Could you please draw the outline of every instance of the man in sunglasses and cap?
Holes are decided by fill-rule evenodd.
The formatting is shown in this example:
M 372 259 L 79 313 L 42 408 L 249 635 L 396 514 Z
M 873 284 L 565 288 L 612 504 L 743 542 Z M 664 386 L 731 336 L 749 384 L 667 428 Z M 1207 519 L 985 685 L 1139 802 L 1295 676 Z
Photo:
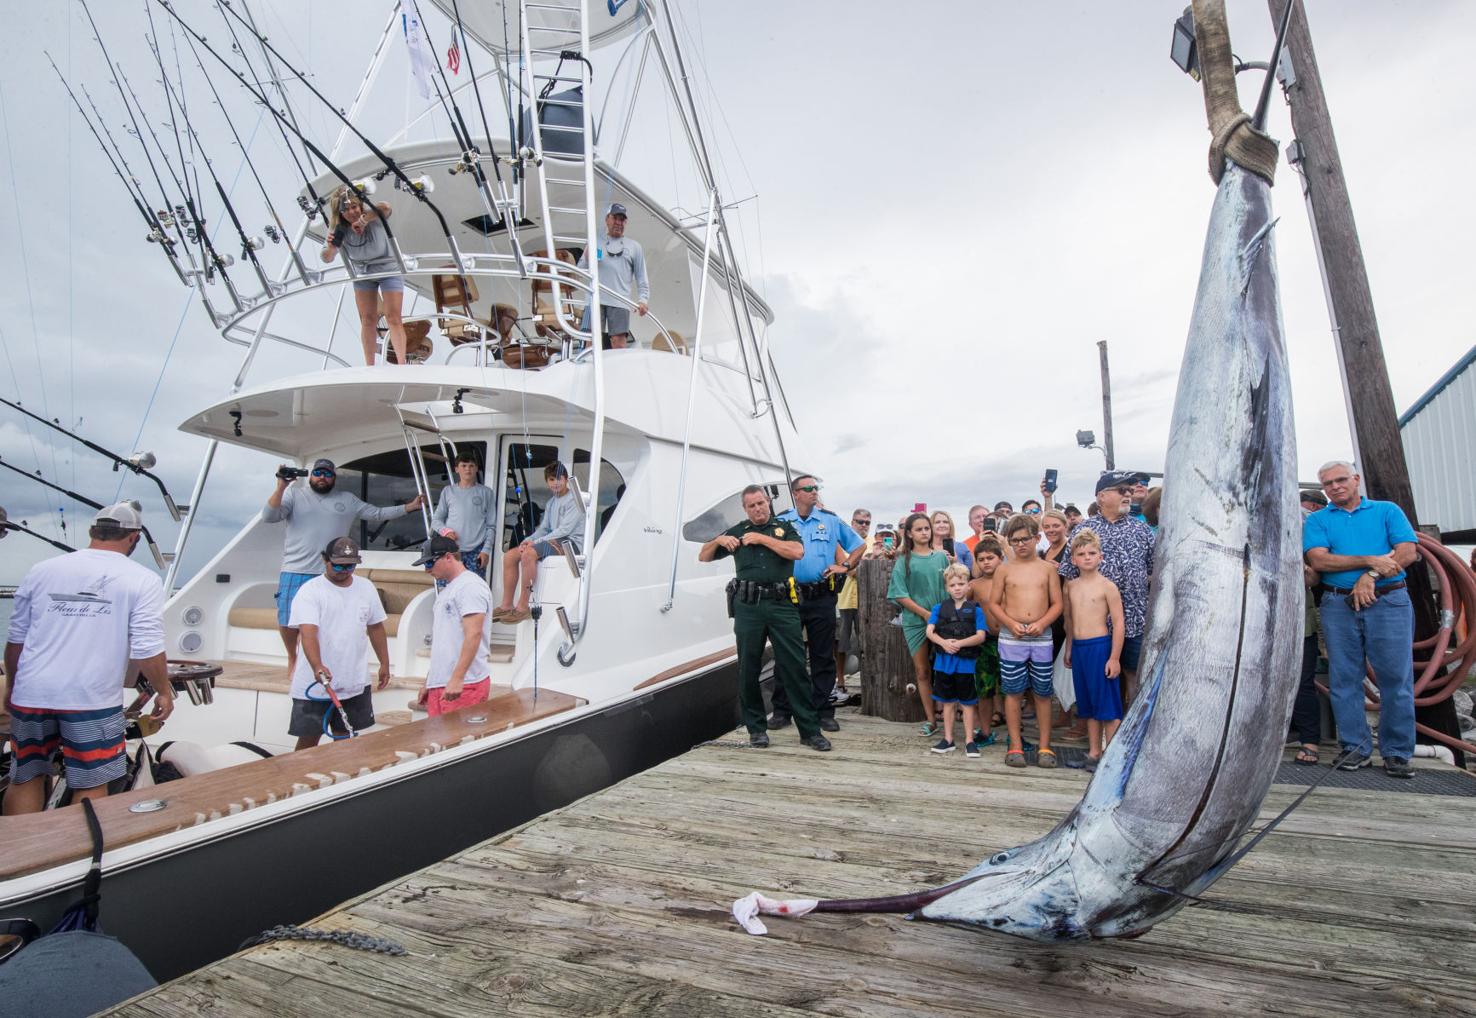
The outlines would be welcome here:
M 489 696 L 491 684 L 489 650 L 491 630 L 492 595 L 488 585 L 476 572 L 466 568 L 459 543 L 445 534 L 435 534 L 425 545 L 414 565 L 424 567 L 439 584 L 433 611 L 431 654 L 427 677 L 417 699 L 432 717 L 485 701 Z
M 608 207 L 605 219 L 606 231 L 598 250 L 603 335 L 608 338 L 604 348 L 625 348 L 630 340 L 630 309 L 610 293 L 629 298 L 635 287 L 638 315 L 645 316 L 648 310 L 650 291 L 643 250 L 638 241 L 625 237 L 627 209 L 621 202 L 612 202 Z M 587 307 L 580 329 L 592 331 Z M 589 268 L 587 250 L 578 263 L 579 268 Z
M 278 468 L 276 487 L 261 514 L 262 521 L 269 523 L 287 522 L 276 600 L 279 630 L 288 658 L 288 675 L 294 672 L 297 658 L 298 632 L 290 623 L 293 601 L 299 589 L 322 573 L 320 552 L 333 538 L 347 537 L 356 521 L 382 522 L 394 520 L 420 508 L 425 499 L 419 494 L 407 504 L 381 507 L 370 505 L 349 491 L 336 491 L 336 466 L 330 459 L 320 458 L 312 464 L 306 488 L 296 484 L 286 467 Z
M 133 504 L 122 502 L 98 511 L 89 530 L 89 547 L 42 561 L 29 569 L 16 591 L 4 654 L 4 703 L 11 716 L 11 737 L 15 750 L 3 803 L 5 816 L 42 811 L 47 783 L 59 756 L 64 765 L 66 779 L 76 798 L 101 798 L 108 794 L 108 782 L 126 775 L 125 726 L 122 687 L 141 672 L 156 693 L 152 717 L 161 722 L 173 711 L 173 691 L 167 672 L 162 614 L 164 594 L 160 578 L 148 568 L 128 560 L 142 538 L 142 516 Z
M 368 670 L 368 648 L 372 646 L 378 661 L 377 689 L 387 689 L 391 677 L 385 623 L 387 617 L 374 584 L 354 574 L 361 561 L 359 545 L 347 536 L 330 540 L 320 552 L 321 574 L 301 586 L 294 597 L 289 625 L 301 633 L 301 651 L 291 676 L 292 713 L 288 733 L 297 737 L 297 751 L 317 745 L 324 734 L 339 738 L 348 737 L 333 701 L 335 695 L 355 733 L 375 723 Z
M 808 645 L 812 706 L 822 730 L 833 733 L 839 730 L 832 694 L 836 685 L 835 644 L 837 621 L 836 600 L 850 572 L 864 552 L 864 542 L 848 524 L 832 512 L 819 505 L 820 484 L 814 476 L 803 474 L 794 477 L 790 486 L 794 508 L 777 515 L 777 520 L 790 526 L 803 544 L 804 556 L 793 564 L 793 578 L 797 588 L 799 620 Z M 793 708 L 782 684 L 776 683 L 773 694 L 773 715 L 769 721 L 769 728 L 781 728 L 789 723 Z
M 1120 657 L 1122 702 L 1129 705 L 1136 688 L 1135 681 L 1146 617 L 1155 535 L 1149 524 L 1129 513 L 1133 498 L 1142 476 L 1136 472 L 1110 471 L 1100 475 L 1095 491 L 1098 514 L 1087 518 L 1071 532 L 1073 537 L 1084 528 L 1094 531 L 1100 540 L 1103 556 L 1099 572 L 1117 586 L 1122 600 L 1124 620 L 1124 641 Z M 1063 582 L 1077 578 L 1080 572 L 1068 556 L 1064 556 L 1058 570 Z

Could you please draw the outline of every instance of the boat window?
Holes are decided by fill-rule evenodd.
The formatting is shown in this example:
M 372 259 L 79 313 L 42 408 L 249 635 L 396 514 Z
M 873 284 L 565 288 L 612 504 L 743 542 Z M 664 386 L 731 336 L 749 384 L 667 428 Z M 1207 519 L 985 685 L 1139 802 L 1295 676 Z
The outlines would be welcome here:
M 416 495 L 416 488 L 408 454 L 404 449 L 397 449 L 354 460 L 339 466 L 337 486 L 356 494 L 371 505 L 381 506 L 407 503 Z M 363 549 L 398 551 L 418 546 L 426 540 L 425 523 L 420 511 L 383 523 L 360 520 L 354 535 Z M 438 443 L 420 447 L 432 493 L 436 498 L 449 481 L 450 467 Z M 481 463 L 485 463 L 486 443 L 464 442 L 457 445 L 458 451 L 471 451 Z
M 545 506 L 551 496 L 551 491 L 543 475 L 544 467 L 558 460 L 558 446 L 550 444 L 514 442 L 507 445 L 507 468 L 503 517 L 503 551 L 519 544 L 536 529 Z
M 682 534 L 685 541 L 696 543 L 706 543 L 746 518 L 742 504 L 742 489 L 723 499 L 683 525 Z M 780 485 L 769 483 L 766 487 L 772 501 L 777 501 Z
M 614 465 L 602 458 L 600 477 L 600 490 L 596 502 L 599 519 L 596 529 L 596 540 L 608 524 L 615 511 L 617 504 L 625 492 L 624 478 Z M 588 493 L 590 455 L 588 450 L 576 449 L 573 456 L 572 471 L 582 490 Z

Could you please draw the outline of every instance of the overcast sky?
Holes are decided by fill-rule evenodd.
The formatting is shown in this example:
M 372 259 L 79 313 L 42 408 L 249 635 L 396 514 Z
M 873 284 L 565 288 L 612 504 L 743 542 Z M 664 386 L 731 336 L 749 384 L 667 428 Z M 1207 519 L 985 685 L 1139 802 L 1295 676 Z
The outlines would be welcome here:
M 1062 494 L 1085 505 L 1102 456 L 1075 447 L 1077 428 L 1101 429 L 1096 341 L 1110 343 L 1118 465 L 1159 471 L 1212 195 L 1200 90 L 1168 60 L 1171 26 L 1183 3 L 817 2 L 676 2 L 723 181 L 736 218 L 751 280 L 776 311 L 771 344 L 827 504 L 844 514 L 860 503 L 890 519 L 920 500 L 962 512 L 970 502 L 1028 498 L 1046 467 L 1060 469 Z M 87 84 L 139 177 L 149 174 L 78 5 L 17 5 L 0 79 L 5 195 L 0 187 L 0 390 L 116 449 L 153 448 L 175 497 L 186 499 L 205 442 L 174 431 L 186 415 L 226 394 L 239 359 L 149 244 L 136 214 L 41 53 L 48 49 L 71 80 Z M 1366 259 L 1397 407 L 1404 410 L 1474 342 L 1468 244 L 1476 219 L 1468 194 L 1476 95 L 1468 53 L 1476 39 L 1476 4 L 1309 0 L 1308 12 Z M 1310 233 L 1295 175 L 1283 163 L 1278 172 L 1278 260 L 1295 390 L 1301 476 L 1350 449 L 1346 415 Z M 348 104 L 389 7 L 365 2 L 253 2 L 265 32 L 340 105 Z M 150 488 L 8 411 L 0 412 L 0 457 L 106 503 L 118 493 L 141 498 L 166 548 L 174 534 Z M 702 202 L 682 139 L 650 74 L 621 169 L 651 194 L 688 210 Z M 200 513 L 186 572 L 238 527 L 270 490 L 271 462 L 224 446 Z M 105 39 L 159 128 L 167 117 L 146 46 L 142 4 L 93 3 Z M 256 223 L 267 215 L 186 50 L 181 52 L 195 122 L 218 173 Z M 295 177 L 270 121 L 217 71 L 228 108 L 287 219 Z M 4 470 L 0 505 L 51 535 L 64 514 L 77 541 L 87 512 Z M 1273 35 L 1265 0 L 1230 0 L 1230 33 L 1241 59 L 1266 59 Z M 375 95 L 375 127 L 389 133 L 414 105 L 398 38 Z M 47 547 L 18 535 L 0 544 L 0 583 L 10 582 Z M 217 44 L 226 34 L 206 0 L 181 0 L 176 6 Z M 330 118 L 303 94 L 296 103 L 319 144 L 332 143 Z M 268 353 L 252 381 L 308 366 L 290 354 Z M 284 308 L 273 327 L 322 330 L 322 317 Z M 1278 89 L 1269 131 L 1285 143 L 1292 130 Z M 1253 72 L 1240 78 L 1248 108 L 1261 79 Z M 596 59 L 597 78 L 618 56 L 613 50 Z M 427 9 L 433 34 L 444 37 L 444 21 Z

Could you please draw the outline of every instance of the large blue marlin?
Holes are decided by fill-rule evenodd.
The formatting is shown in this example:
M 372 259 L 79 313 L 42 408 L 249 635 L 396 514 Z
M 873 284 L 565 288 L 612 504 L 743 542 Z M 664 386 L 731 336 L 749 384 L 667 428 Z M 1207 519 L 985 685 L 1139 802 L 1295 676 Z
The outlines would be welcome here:
M 1046 941 L 1138 935 L 1186 904 L 1228 869 L 1237 844 L 1257 816 L 1280 760 L 1301 657 L 1304 598 L 1292 404 L 1275 266 L 1269 173 L 1275 159 L 1274 143 L 1250 129 L 1235 97 L 1222 12 L 1202 0 L 1195 7 L 1213 133 L 1212 170 L 1218 181 L 1170 430 L 1147 629 L 1141 659 L 1141 690 L 1079 804 L 1049 835 L 1023 846 L 999 851 L 952 885 L 912 895 L 852 902 L 774 901 L 755 894 L 735 904 L 735 915 L 756 933 L 755 912 L 792 915 L 812 911 L 913 911 L 916 918 L 964 924 Z

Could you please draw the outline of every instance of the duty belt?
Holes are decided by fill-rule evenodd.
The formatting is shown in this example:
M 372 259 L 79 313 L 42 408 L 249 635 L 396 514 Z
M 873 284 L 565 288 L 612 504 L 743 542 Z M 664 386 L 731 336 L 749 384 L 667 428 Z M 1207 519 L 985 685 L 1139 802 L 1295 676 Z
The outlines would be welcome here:
M 748 604 L 755 604 L 762 600 L 798 601 L 797 586 L 790 580 L 783 583 L 763 583 L 733 579 L 726 587 L 730 602 L 730 608 L 733 602 Z

